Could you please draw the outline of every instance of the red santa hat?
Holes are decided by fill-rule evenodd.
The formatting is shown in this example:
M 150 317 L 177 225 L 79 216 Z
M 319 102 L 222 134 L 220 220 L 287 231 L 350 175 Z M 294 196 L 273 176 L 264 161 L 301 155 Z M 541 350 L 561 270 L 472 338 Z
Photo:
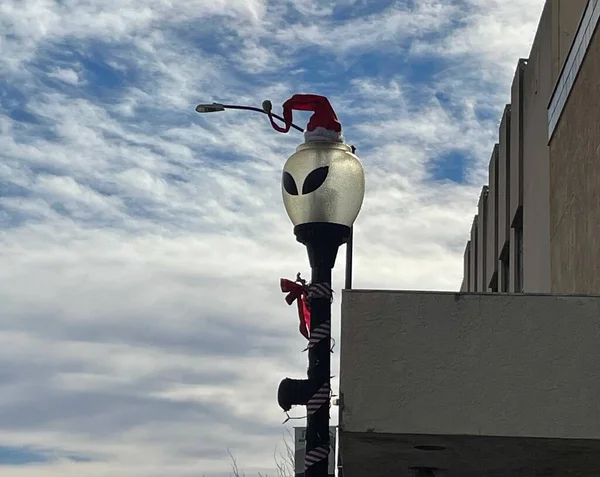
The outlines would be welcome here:
M 311 111 L 315 112 L 310 118 L 304 133 L 305 137 L 305 141 L 326 141 L 343 142 L 342 127 L 328 99 L 324 96 L 308 94 L 296 94 L 283 103 L 283 118 L 285 122 L 285 127 L 278 126 L 274 121 L 271 111 L 268 111 L 269 118 L 272 126 L 276 130 L 283 133 L 287 133 L 292 126 L 292 110 Z

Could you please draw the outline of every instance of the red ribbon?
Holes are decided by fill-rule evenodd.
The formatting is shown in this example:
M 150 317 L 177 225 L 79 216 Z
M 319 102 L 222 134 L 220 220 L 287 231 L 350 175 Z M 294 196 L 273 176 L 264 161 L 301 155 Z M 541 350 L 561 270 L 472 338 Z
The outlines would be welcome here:
M 308 340 L 309 339 L 310 319 L 310 311 L 306 302 L 307 294 L 307 287 L 299 283 L 281 278 L 280 283 L 282 292 L 287 293 L 285 299 L 288 305 L 292 305 L 295 300 L 297 303 L 299 319 L 300 323 L 299 328 L 300 333 Z

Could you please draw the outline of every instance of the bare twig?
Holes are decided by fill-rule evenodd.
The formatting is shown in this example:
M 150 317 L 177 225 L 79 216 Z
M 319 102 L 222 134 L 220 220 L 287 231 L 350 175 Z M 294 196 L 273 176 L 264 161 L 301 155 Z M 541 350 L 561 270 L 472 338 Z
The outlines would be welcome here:
M 232 477 L 245 477 L 245 473 L 244 472 L 240 473 L 237 463 L 236 459 L 235 458 L 229 449 L 228 448 L 228 453 L 231 459 L 232 463 L 232 469 L 233 473 Z
M 290 441 L 293 441 L 293 437 L 290 430 L 286 428 L 286 434 L 283 435 L 283 443 L 285 448 L 283 452 L 278 452 L 276 447 L 274 454 L 274 459 L 276 467 L 276 473 L 277 477 L 294 477 L 295 473 L 295 453 Z
M 286 428 L 286 434 L 283 435 L 283 442 L 285 449 L 279 453 L 277 447 L 276 447 L 273 455 L 275 466 L 276 477 L 295 477 L 295 453 L 293 447 L 293 437 L 290 430 Z M 229 449 L 227 450 L 231 460 L 232 473 L 230 473 L 230 477 L 245 477 L 245 473 L 239 469 L 237 461 Z M 258 473 L 258 477 L 268 477 L 267 474 Z

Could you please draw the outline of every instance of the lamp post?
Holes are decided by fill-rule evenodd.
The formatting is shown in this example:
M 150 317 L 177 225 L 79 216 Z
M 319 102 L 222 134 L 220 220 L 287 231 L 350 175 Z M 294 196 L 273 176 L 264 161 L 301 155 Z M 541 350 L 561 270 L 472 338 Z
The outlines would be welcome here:
M 284 103 L 283 119 L 272 113 L 270 101 L 263 102 L 263 109 L 217 103 L 197 105 L 196 112 L 216 112 L 228 109 L 242 109 L 260 112 L 268 115 L 276 131 L 287 133 L 290 128 L 305 131 L 292 123 L 292 109 L 314 111 L 305 132 L 305 143 L 301 144 L 283 166 L 282 193 L 284 206 L 293 226 L 296 240 L 306 246 L 311 270 L 311 282 L 308 286 L 308 301 L 310 312 L 308 355 L 309 366 L 306 380 L 284 379 L 279 386 L 278 399 L 280 405 L 286 412 L 294 405 L 306 405 L 307 411 L 305 477 L 327 477 L 330 447 L 329 428 L 331 358 L 331 331 L 332 273 L 339 247 L 351 238 L 352 228 L 362 205 L 365 189 L 364 171 L 361 162 L 354 153 L 354 147 L 344 144 L 339 122 L 327 99 L 317 95 L 295 95 Z M 351 286 L 351 272 L 346 268 L 346 287 Z M 285 127 L 276 126 L 273 117 L 285 122 Z M 347 268 L 351 263 L 351 249 L 347 254 Z
M 348 146 L 340 143 L 315 141 L 300 145 L 284 166 L 283 179 L 283 199 L 286 210 L 294 226 L 294 233 L 298 242 L 306 246 L 311 269 L 311 283 L 309 287 L 310 319 L 309 364 L 307 385 L 312 392 L 307 404 L 306 477 L 327 477 L 328 458 L 312 461 L 329 452 L 330 373 L 331 319 L 331 281 L 338 248 L 349 239 L 352 225 L 361 207 L 364 193 L 364 175 L 361 163 Z M 303 182 L 302 194 L 292 186 L 296 179 Z
M 310 95 L 296 95 L 284 104 L 284 116 L 287 122 L 291 122 L 291 109 L 309 110 L 314 111 L 305 134 L 306 142 L 298 146 L 295 152 L 284 165 L 282 177 L 282 192 L 285 209 L 293 225 L 297 241 L 306 246 L 311 270 L 311 282 L 308 288 L 308 299 L 310 310 L 310 336 L 308 348 L 309 367 L 307 380 L 285 380 L 280 384 L 279 403 L 285 410 L 291 404 L 305 404 L 307 408 L 307 421 L 305 471 L 305 477 L 328 477 L 328 458 L 330 450 L 329 429 L 331 354 L 331 328 L 332 274 L 339 246 L 347 242 L 363 202 L 365 185 L 362 163 L 354 154 L 354 148 L 345 144 L 341 135 L 341 127 L 327 99 L 323 97 Z

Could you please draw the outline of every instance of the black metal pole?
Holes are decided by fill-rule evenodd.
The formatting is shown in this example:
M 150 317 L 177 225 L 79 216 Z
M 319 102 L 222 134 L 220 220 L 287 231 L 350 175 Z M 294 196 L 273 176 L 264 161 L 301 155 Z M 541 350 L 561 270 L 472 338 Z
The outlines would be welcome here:
M 309 380 L 320 384 L 317 386 L 320 390 L 324 384 L 330 390 L 330 372 L 331 368 L 330 351 L 331 335 L 329 331 L 327 338 L 321 340 L 309 349 L 308 356 L 309 361 L 308 376 Z M 326 402 L 307 419 L 306 449 L 307 453 L 322 446 L 330 446 L 329 428 L 330 396 L 327 396 Z M 331 322 L 331 299 L 327 297 L 315 297 L 310 300 L 311 318 L 311 333 L 325 323 Z M 326 266 L 312 268 L 311 282 L 327 285 L 331 288 L 332 268 Z M 306 470 L 305 477 L 327 477 L 329 459 L 323 459 L 313 465 Z
M 352 289 L 353 267 L 353 227 L 351 227 L 349 235 L 346 244 L 346 253 L 345 276 L 345 289 Z M 354 155 L 356 151 L 356 147 L 352 144 L 351 149 Z
M 353 257 L 353 228 L 351 228 L 349 236 L 346 245 L 346 253 L 345 276 L 345 289 L 352 289 L 352 279 Z
M 307 405 L 307 419 L 305 477 L 327 477 L 329 460 L 327 456 L 331 452 L 329 431 L 331 357 L 331 294 L 332 272 L 339 247 L 349 239 L 350 227 L 329 223 L 307 223 L 295 227 L 294 231 L 298 241 L 306 245 L 312 272 L 311 282 L 309 289 L 311 320 L 310 327 L 311 344 L 309 350 L 308 384 L 313 394 Z M 320 406 L 311 413 L 311 403 L 318 402 Z M 318 337 L 318 341 L 312 342 L 313 335 Z M 326 396 L 321 390 L 327 389 Z

